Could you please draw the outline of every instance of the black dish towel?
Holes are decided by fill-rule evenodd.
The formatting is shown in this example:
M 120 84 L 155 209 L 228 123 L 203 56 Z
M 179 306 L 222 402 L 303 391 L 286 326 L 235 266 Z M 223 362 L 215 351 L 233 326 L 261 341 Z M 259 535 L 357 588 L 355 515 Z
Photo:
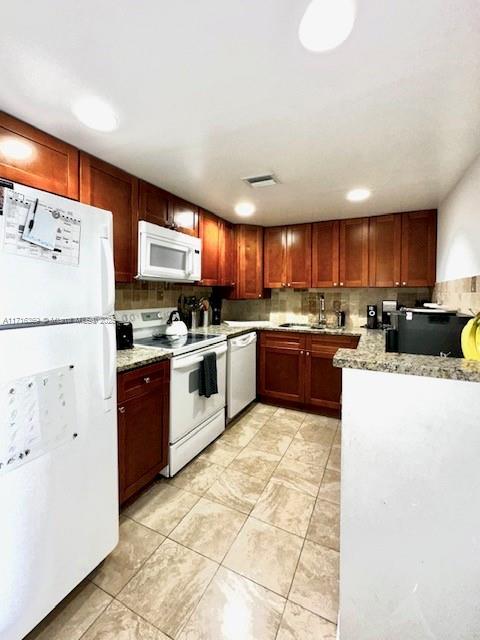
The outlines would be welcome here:
M 213 395 L 218 393 L 217 372 L 216 352 L 204 354 L 203 360 L 200 365 L 199 374 L 199 395 L 208 398 Z

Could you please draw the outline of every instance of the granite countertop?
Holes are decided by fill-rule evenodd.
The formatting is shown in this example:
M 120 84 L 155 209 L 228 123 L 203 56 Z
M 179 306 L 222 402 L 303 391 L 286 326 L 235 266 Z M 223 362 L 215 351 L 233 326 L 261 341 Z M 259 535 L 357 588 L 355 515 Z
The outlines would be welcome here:
M 121 373 L 139 368 L 143 366 L 147 366 L 170 358 L 171 354 L 170 351 L 164 349 L 153 347 L 138 347 L 134 346 L 132 349 L 118 350 L 117 353 L 117 373 Z
M 220 325 L 210 325 L 205 328 L 198 328 L 192 333 L 198 333 L 223 336 L 230 338 L 236 337 L 254 331 L 262 329 L 266 330 L 283 331 L 289 331 L 307 333 L 320 333 L 340 335 L 360 335 L 358 331 L 351 331 L 347 329 L 329 329 L 313 330 L 309 327 L 302 327 L 284 328 L 273 324 L 268 326 L 262 324 L 257 327 L 230 327 L 225 324 Z M 169 350 L 155 347 L 136 347 L 135 345 L 133 349 L 121 350 L 117 351 L 117 373 L 120 373 L 132 370 L 171 358 L 172 354 Z
M 194 331 L 196 333 L 203 333 L 213 335 L 224 335 L 229 339 L 248 333 L 259 330 L 288 332 L 321 334 L 332 335 L 361 336 L 363 329 L 340 328 L 342 329 L 335 328 L 313 329 L 309 326 L 282 327 L 273 323 L 266 325 L 263 323 L 256 326 L 242 326 L 232 327 L 223 323 L 220 325 L 210 325 L 205 328 L 199 328 Z
M 385 340 L 383 331 L 368 331 L 364 330 L 356 349 L 339 349 L 334 357 L 334 366 L 341 368 L 349 368 L 383 372 L 403 374 L 435 378 L 465 381 L 480 382 L 480 361 L 473 361 L 460 358 L 445 358 L 437 356 L 430 356 L 409 354 L 387 353 L 385 349 Z
M 454 380 L 480 382 L 480 361 L 471 361 L 460 358 L 443 358 L 435 356 L 389 353 L 385 352 L 385 340 L 383 330 L 367 330 L 362 328 L 324 329 L 314 329 L 300 326 L 290 327 L 281 327 L 272 323 L 267 326 L 262 323 L 257 326 L 240 326 L 234 327 L 224 324 L 198 328 L 195 333 L 225 336 L 229 339 L 254 331 L 260 330 L 335 335 L 359 336 L 360 340 L 356 349 L 339 349 L 334 358 L 334 365 L 338 368 L 349 368 Z M 134 347 L 132 350 L 117 351 L 117 369 L 119 373 L 155 363 L 170 358 L 171 354 L 168 350 L 152 347 Z

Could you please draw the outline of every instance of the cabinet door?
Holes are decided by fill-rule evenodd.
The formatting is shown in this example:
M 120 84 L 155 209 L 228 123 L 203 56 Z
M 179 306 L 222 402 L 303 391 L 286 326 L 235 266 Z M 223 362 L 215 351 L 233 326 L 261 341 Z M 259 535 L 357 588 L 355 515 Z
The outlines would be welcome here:
M 312 287 L 316 288 L 323 287 L 337 287 L 339 283 L 339 221 L 326 221 L 313 224 L 312 233 Z
M 138 201 L 138 180 L 133 176 L 92 156 L 82 153 L 80 164 L 80 201 L 112 212 L 113 216 L 114 251 L 115 272 L 116 282 L 130 282 L 136 273 Z
M 74 199 L 79 200 L 79 150 L 39 130 L 0 111 L 0 177 L 12 181 Z
M 355 218 L 355 219 L 340 220 L 340 278 L 339 282 L 340 286 L 349 287 L 368 287 L 368 218 Z
M 264 331 L 260 335 L 259 388 L 261 397 L 273 401 L 284 401 L 298 404 L 304 402 L 304 387 L 305 359 L 304 354 L 305 336 L 299 334 Z
M 393 214 L 391 215 L 379 216 L 370 218 L 369 225 L 369 275 L 370 286 L 375 287 L 400 287 L 401 249 L 401 214 Z
M 199 216 L 198 207 L 176 196 L 169 194 L 169 218 L 172 222 L 176 230 L 193 236 L 198 236 L 198 220 Z
M 236 262 L 235 245 L 235 235 L 233 225 L 223 220 L 220 220 L 219 225 L 219 284 L 230 287 L 235 286 L 236 278 L 236 273 L 235 266 Z
M 202 241 L 202 277 L 201 284 L 208 286 L 214 286 L 219 284 L 219 243 L 220 239 L 219 232 L 220 229 L 219 220 L 216 216 L 204 210 L 200 210 L 199 231 L 199 235 Z
M 402 248 L 401 271 L 401 285 L 413 287 L 434 286 L 436 277 L 436 232 L 437 210 L 427 210 L 423 211 L 402 213 Z
M 302 224 L 298 225 L 292 225 L 287 227 L 287 286 L 294 288 L 307 288 L 311 287 L 311 262 L 312 240 L 311 232 L 312 228 L 310 224 Z
M 143 181 L 139 181 L 139 219 L 154 224 L 162 226 L 171 226 L 170 220 L 168 214 L 168 198 L 167 193 L 160 188 Z
M 263 228 L 250 225 L 238 225 L 236 228 L 236 242 L 237 282 L 234 297 L 238 299 L 255 299 L 262 298 L 263 294 Z
M 305 405 L 313 410 L 318 410 L 327 415 L 339 416 L 341 404 L 342 376 L 342 370 L 333 366 L 333 357 L 339 348 L 355 348 L 358 343 L 358 338 L 345 336 L 307 336 L 305 355 Z
M 287 232 L 285 227 L 272 227 L 264 229 L 264 288 L 281 288 L 287 286 L 287 276 L 286 272 L 287 260 Z
M 141 392 L 128 394 L 131 398 L 118 404 L 118 441 L 120 502 L 122 503 L 149 483 L 168 463 L 168 423 L 169 401 L 169 363 L 144 368 L 149 375 L 144 379 L 151 379 L 150 385 L 144 385 Z M 130 381 L 126 384 L 119 384 L 119 401 L 125 388 L 132 389 L 135 381 L 130 379 L 135 374 L 143 375 L 143 370 L 139 370 L 118 376 L 126 376 Z M 158 370 L 158 375 L 154 376 L 154 371 Z

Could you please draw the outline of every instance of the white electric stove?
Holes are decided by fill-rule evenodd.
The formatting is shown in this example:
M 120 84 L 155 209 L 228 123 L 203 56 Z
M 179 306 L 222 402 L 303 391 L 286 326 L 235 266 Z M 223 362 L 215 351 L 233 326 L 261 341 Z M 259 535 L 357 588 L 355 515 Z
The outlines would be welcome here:
M 223 432 L 225 428 L 226 382 L 226 361 L 227 345 L 225 336 L 211 335 L 207 333 L 192 333 L 173 339 L 165 334 L 167 321 L 174 308 L 120 311 L 116 313 L 116 320 L 132 322 L 134 345 L 171 351 L 170 407 L 169 465 L 162 473 L 171 477 L 175 474 Z M 198 394 L 199 370 L 205 354 L 214 352 L 216 356 L 218 393 L 207 398 Z

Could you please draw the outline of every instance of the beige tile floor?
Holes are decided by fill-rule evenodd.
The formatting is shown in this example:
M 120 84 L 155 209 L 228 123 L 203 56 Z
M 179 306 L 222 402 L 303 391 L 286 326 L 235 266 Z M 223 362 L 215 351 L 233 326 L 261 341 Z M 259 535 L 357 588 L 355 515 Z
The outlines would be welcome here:
M 338 420 L 256 404 L 214 443 L 171 480 L 160 479 L 120 515 L 120 543 L 114 552 L 26 638 L 33 640 L 335 640 L 338 599 L 340 467 L 340 428 Z

